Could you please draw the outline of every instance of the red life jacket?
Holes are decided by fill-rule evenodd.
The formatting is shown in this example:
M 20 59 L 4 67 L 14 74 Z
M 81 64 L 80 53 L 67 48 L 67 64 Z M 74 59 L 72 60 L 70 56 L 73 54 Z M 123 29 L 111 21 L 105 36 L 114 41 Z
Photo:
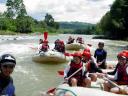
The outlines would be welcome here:
M 72 61 L 71 60 L 70 67 L 69 71 L 67 75 L 68 77 L 78 70 L 80 68 L 84 65 L 83 64 L 82 61 L 80 64 L 76 64 Z M 76 73 L 73 77 L 76 77 L 74 78 L 78 79 L 82 78 L 82 70 L 80 70 L 80 71 Z
M 49 46 L 47 45 L 42 45 L 42 46 L 41 50 L 45 52 L 48 50 Z
M 128 75 L 126 71 L 126 69 L 128 66 L 128 65 L 119 65 L 117 69 L 117 83 L 120 85 L 128 85 Z

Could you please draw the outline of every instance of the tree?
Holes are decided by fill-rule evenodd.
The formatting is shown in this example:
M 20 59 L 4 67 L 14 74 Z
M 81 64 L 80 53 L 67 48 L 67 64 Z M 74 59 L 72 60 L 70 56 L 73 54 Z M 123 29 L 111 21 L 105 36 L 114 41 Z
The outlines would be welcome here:
M 128 37 L 128 0 L 116 0 L 112 5 L 109 13 L 108 11 L 105 15 L 106 16 L 103 16 L 99 24 L 96 25 L 100 27 L 96 27 L 99 28 L 103 31 L 104 31 L 104 35 L 106 35 L 108 37 L 112 37 L 114 39 L 124 39 Z
M 48 25 L 46 26 L 52 27 L 56 29 L 60 28 L 59 27 L 59 23 L 55 22 L 53 17 L 51 17 L 53 16 L 47 13 L 45 17 L 44 22 Z
M 16 31 L 21 33 L 25 33 L 32 32 L 32 27 L 34 23 L 33 18 L 32 18 L 29 16 L 24 16 L 22 17 L 20 16 L 16 18 Z
M 24 3 L 23 5 L 23 0 L 7 0 L 6 4 L 7 8 L 6 15 L 8 18 L 16 18 L 18 16 L 26 16 L 27 14 L 25 7 Z

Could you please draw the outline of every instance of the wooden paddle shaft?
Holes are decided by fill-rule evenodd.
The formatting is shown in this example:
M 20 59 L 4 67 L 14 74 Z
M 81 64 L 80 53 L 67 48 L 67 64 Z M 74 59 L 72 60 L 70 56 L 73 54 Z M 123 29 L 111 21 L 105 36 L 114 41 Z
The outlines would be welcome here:
M 112 84 L 120 89 L 121 89 L 118 85 L 111 80 L 104 76 L 103 78 Z
M 67 80 L 71 78 L 73 76 L 78 72 L 81 70 L 82 70 L 83 67 L 80 68 L 67 78 Z
M 78 72 L 81 70 L 82 70 L 83 66 L 84 66 L 89 62 L 87 62 L 80 68 L 67 78 L 67 80 L 71 78 L 73 76 Z

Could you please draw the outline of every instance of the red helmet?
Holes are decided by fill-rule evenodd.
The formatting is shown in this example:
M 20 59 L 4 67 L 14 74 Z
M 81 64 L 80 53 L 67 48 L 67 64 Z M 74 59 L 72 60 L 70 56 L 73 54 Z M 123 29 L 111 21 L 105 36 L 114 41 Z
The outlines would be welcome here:
M 124 52 L 120 52 L 117 56 L 117 58 L 123 57 L 124 58 L 128 58 L 128 54 L 127 54 Z
M 89 48 L 85 48 L 84 51 L 89 52 L 90 52 L 90 49 Z M 84 52 L 83 51 L 83 53 L 84 53 Z
M 128 58 L 128 50 L 124 50 L 121 52 L 125 53 L 127 58 Z
M 127 54 L 128 54 L 128 50 L 123 50 L 122 52 L 126 53 Z
M 81 59 L 82 55 L 80 52 L 76 52 L 71 56 L 76 57 L 80 57 Z
M 88 58 L 89 60 L 91 57 L 91 56 L 90 52 L 84 51 L 82 55 Z
M 60 40 L 60 44 L 64 44 L 64 41 Z

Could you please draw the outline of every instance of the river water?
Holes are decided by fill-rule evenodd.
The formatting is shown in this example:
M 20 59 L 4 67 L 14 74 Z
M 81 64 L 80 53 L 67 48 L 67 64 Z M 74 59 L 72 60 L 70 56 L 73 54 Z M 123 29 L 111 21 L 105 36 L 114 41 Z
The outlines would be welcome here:
M 17 60 L 17 64 L 15 69 L 12 75 L 16 89 L 16 95 L 19 96 L 39 96 L 40 92 L 56 86 L 61 83 L 62 78 L 58 76 L 57 71 L 57 70 L 62 69 L 66 66 L 66 63 L 62 64 L 43 64 L 37 63 L 32 61 L 32 57 L 36 51 L 35 50 L 34 48 L 37 47 L 39 39 L 44 37 L 42 36 L 44 35 L 23 35 L 7 36 L 0 35 L 0 53 L 9 53 L 13 54 L 16 58 Z M 105 44 L 105 49 L 107 50 L 108 54 L 107 61 L 109 61 L 109 63 L 116 63 L 116 57 L 117 53 L 121 51 L 128 43 L 128 42 L 124 41 L 109 40 L 99 39 L 92 39 L 93 36 L 91 35 L 81 35 L 84 39 L 86 44 L 92 44 L 91 51 L 93 55 L 99 41 L 103 41 Z M 49 44 L 51 48 L 54 46 L 54 42 L 56 39 L 60 39 L 66 41 L 69 35 L 60 34 L 58 35 L 54 35 L 48 36 L 48 41 L 50 42 Z M 78 37 L 78 35 L 77 35 L 73 35 L 71 36 Z

